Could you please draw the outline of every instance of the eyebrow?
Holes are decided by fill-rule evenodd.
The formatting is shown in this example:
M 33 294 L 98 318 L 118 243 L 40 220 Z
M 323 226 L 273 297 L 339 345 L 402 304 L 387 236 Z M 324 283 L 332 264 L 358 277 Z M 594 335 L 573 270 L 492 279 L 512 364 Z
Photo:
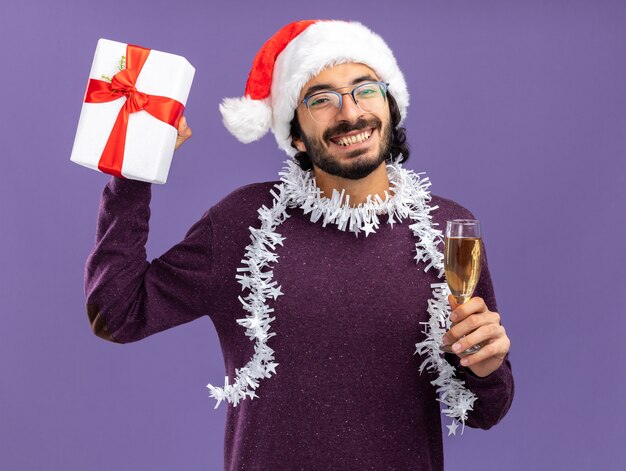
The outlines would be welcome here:
M 333 88 L 331 84 L 317 84 L 309 87 L 304 95 L 306 97 L 316 92 L 323 90 L 334 90 L 345 87 L 337 87 Z M 372 81 L 376 82 L 378 79 L 369 74 L 367 74 L 354 79 L 351 83 L 351 85 L 355 85 L 358 83 L 368 81 Z

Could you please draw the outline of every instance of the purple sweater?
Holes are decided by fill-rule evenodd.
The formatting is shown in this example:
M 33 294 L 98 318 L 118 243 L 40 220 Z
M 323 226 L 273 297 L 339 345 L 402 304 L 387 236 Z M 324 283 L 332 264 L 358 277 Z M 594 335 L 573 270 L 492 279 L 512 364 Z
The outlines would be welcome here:
M 431 283 L 441 282 L 432 268 L 427 274 L 413 259 L 415 241 L 406 220 L 393 226 L 383 223 L 377 232 L 366 237 L 311 222 L 301 209 L 291 209 L 289 218 L 276 230 L 287 239 L 276 249 L 280 261 L 274 265 L 274 278 L 285 293 L 271 304 L 275 309 L 268 346 L 275 350 L 276 374 L 260 382 L 255 400 L 244 399 L 236 408 L 226 403 L 225 470 L 443 470 L 441 415 L 431 373 L 419 374 L 418 368 L 423 359 L 414 354 L 416 343 L 422 340 Z M 86 264 L 87 312 L 95 334 L 112 342 L 128 343 L 207 315 L 216 326 L 229 379 L 252 358 L 254 345 L 236 319 L 246 316 L 238 299 L 242 292 L 235 276 L 250 240 L 249 227 L 259 227 L 257 208 L 272 204 L 269 190 L 276 182 L 253 184 L 237 189 L 214 206 L 189 230 L 184 240 L 150 263 L 146 259 L 145 245 L 148 237 L 151 184 L 112 177 L 102 194 L 95 247 Z M 513 397 L 513 380 L 508 359 L 497 371 L 482 379 L 459 366 L 459 374 L 478 397 L 467 425 L 487 429 L 499 422 L 508 410 Z M 473 217 L 469 211 L 450 200 L 434 196 L 430 204 L 440 206 L 432 213 L 434 222 L 443 228 L 447 219 Z M 484 298 L 490 310 L 498 310 L 486 261 L 475 294 Z M 458 357 L 449 354 L 449 360 L 458 366 Z M 207 393 L 207 408 L 215 405 Z

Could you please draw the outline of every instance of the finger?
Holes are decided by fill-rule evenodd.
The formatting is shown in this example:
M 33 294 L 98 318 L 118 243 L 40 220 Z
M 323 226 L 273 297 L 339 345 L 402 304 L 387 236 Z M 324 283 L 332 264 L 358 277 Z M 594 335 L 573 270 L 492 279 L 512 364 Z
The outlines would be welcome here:
M 185 117 L 182 116 L 179 122 L 177 139 L 175 146 L 175 150 L 179 148 L 184 142 L 192 136 L 192 132 L 190 127 L 189 127 Z
M 481 362 L 495 358 L 502 360 L 504 359 L 510 347 L 510 341 L 508 337 L 504 336 L 490 343 L 484 345 L 474 354 L 466 356 L 461 359 L 461 365 L 468 367 L 476 365 Z
M 182 135 L 184 131 L 188 128 L 188 124 L 185 116 L 184 115 L 180 117 L 178 128 L 177 130 L 179 135 Z
M 448 331 L 443 337 L 442 339 L 443 345 L 447 346 L 450 345 L 458 339 L 455 337 Z M 458 306 L 458 302 L 457 304 L 456 300 L 452 294 L 451 294 L 449 295 L 448 296 L 448 300 L 450 307 L 450 311 L 453 312 Z
M 478 328 L 471 333 L 461 338 L 452 345 L 452 352 L 459 354 L 476 345 L 483 344 L 488 344 L 504 336 L 505 336 L 504 328 L 497 324 L 489 323 Z
M 458 306 L 458 302 L 457 304 L 456 300 L 452 294 L 451 293 L 448 297 L 448 299 L 451 311 L 454 311 Z
M 454 324 L 448 332 L 450 337 L 458 339 L 471 333 L 483 326 L 490 324 L 499 325 L 499 313 L 488 311 L 481 313 L 473 314 L 467 317 L 463 320 Z
M 455 337 L 451 332 L 450 330 L 443 335 L 442 340 L 442 345 L 445 346 L 449 346 L 456 342 L 458 339 L 458 337 Z
M 178 137 L 186 139 L 190 137 L 192 133 L 191 129 L 188 125 L 186 118 L 182 116 L 179 123 L 178 132 Z
M 452 322 L 459 322 L 471 315 L 477 313 L 488 311 L 488 309 L 483 299 L 479 297 L 474 297 L 466 302 L 456 307 L 451 314 L 450 318 Z

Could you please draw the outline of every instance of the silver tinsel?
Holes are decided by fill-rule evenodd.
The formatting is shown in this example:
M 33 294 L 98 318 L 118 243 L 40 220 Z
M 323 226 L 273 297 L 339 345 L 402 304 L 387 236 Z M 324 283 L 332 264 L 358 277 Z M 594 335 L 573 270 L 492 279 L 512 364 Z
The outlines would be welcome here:
M 424 271 L 434 268 L 441 279 L 444 275 L 443 256 L 438 247 L 442 242 L 442 233 L 432 225 L 430 212 L 437 208 L 430 206 L 429 179 L 404 168 L 398 163 L 387 164 L 391 195 L 386 192 L 384 199 L 377 195 L 356 206 L 350 206 L 349 196 L 335 190 L 330 198 L 322 197 L 312 172 L 303 171 L 293 160 L 287 160 L 280 174 L 282 181 L 271 190 L 273 202 L 271 207 L 262 206 L 258 211 L 261 228 L 250 227 L 251 243 L 246 248 L 241 267 L 237 269 L 236 279 L 248 293 L 245 297 L 238 297 L 247 316 L 236 321 L 246 329 L 245 335 L 256 342 L 254 355 L 244 367 L 236 370 L 235 382 L 231 385 L 226 375 L 224 387 L 208 386 L 211 397 L 217 400 L 216 409 L 223 400 L 237 406 L 241 399 L 258 397 L 255 393 L 261 379 L 270 377 L 277 372 L 274 352 L 266 343 L 276 333 L 270 333 L 270 323 L 276 318 L 269 316 L 275 311 L 265 302 L 270 299 L 275 301 L 282 293 L 281 288 L 273 278 L 272 264 L 278 263 L 278 257 L 274 252 L 277 245 L 283 245 L 284 239 L 275 229 L 289 217 L 286 209 L 300 207 L 313 223 L 321 220 L 322 226 L 334 225 L 343 231 L 348 230 L 357 236 L 363 232 L 366 237 L 380 228 L 381 216 L 386 215 L 388 224 L 392 225 L 407 218 L 412 222 L 409 227 L 417 239 L 415 261 L 425 263 Z M 464 424 L 477 397 L 454 377 L 455 368 L 446 361 L 440 350 L 443 335 L 450 327 L 447 283 L 432 284 L 433 297 L 428 304 L 429 322 L 425 323 L 425 340 L 416 344 L 416 353 L 425 357 L 419 369 L 420 375 L 425 369 L 438 375 L 431 383 L 436 386 L 440 401 L 447 407 L 441 412 L 454 420 L 448 427 L 451 434 L 455 434 L 458 422 Z

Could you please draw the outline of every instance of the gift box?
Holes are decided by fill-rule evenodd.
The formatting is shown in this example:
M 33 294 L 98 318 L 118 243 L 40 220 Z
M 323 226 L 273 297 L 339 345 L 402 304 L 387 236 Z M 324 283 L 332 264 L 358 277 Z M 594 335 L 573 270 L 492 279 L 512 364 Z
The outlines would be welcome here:
M 70 160 L 81 165 L 119 177 L 155 183 L 166 183 L 176 141 L 178 122 L 184 111 L 195 70 L 185 57 L 104 39 L 99 39 L 93 61 Z

